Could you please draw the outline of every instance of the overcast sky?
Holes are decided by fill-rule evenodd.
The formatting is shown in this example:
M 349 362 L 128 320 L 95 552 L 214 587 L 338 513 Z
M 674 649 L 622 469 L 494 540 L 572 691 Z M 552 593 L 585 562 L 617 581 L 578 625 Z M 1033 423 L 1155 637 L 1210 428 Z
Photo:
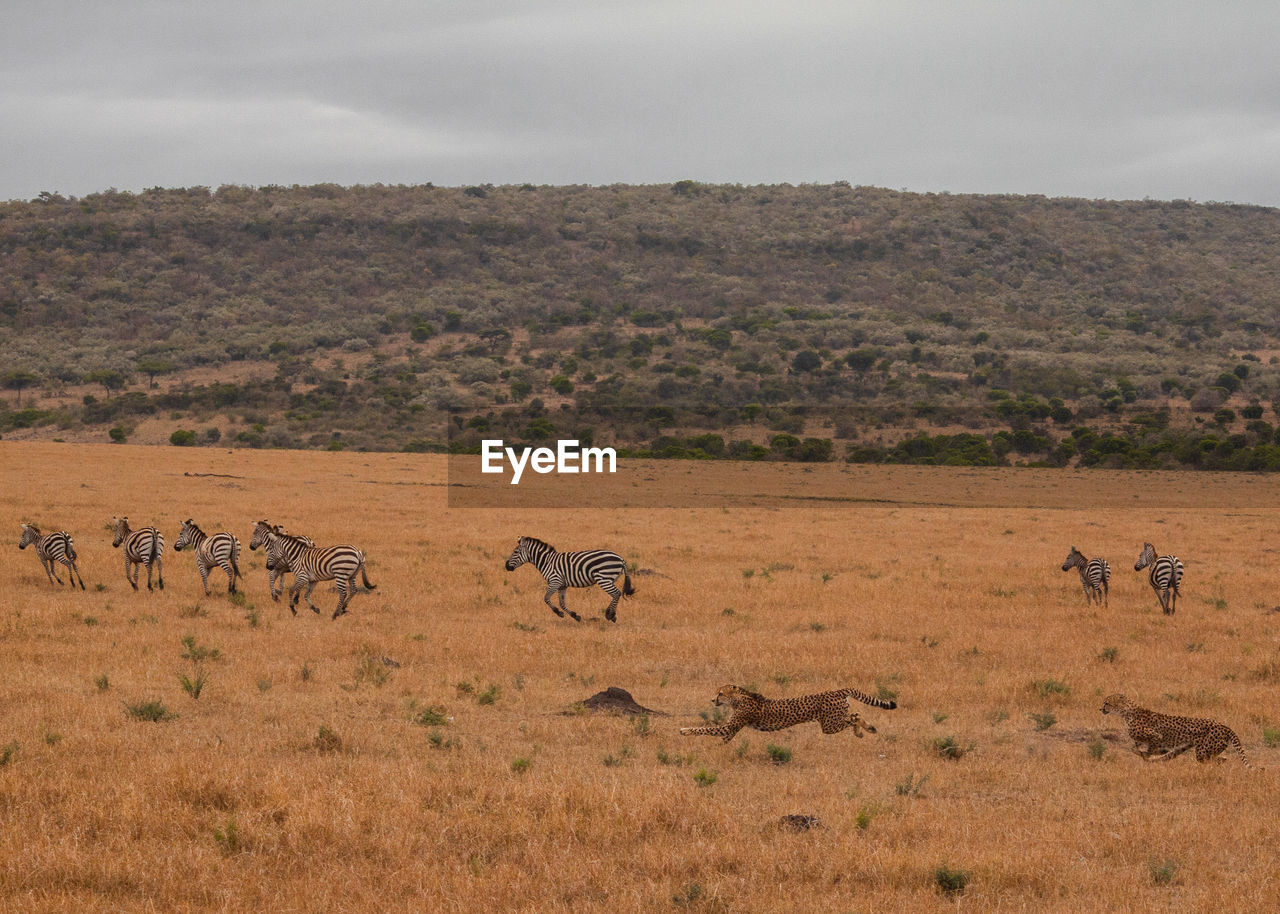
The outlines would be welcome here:
M 765 2 L 522 0 L 275 2 L 268 0 L 4 0 L 0 32 L 0 199 L 28 199 L 43 191 L 79 196 L 109 188 L 317 183 L 562 184 L 650 183 L 683 179 L 750 184 L 846 181 L 907 190 L 1230 201 L 1280 205 L 1280 2 L 963 2 L 769 0 Z

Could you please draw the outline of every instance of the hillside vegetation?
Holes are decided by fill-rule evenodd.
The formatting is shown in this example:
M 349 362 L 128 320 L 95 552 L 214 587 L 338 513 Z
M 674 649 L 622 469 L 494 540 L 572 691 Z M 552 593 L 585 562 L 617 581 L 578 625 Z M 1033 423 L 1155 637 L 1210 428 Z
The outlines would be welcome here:
M 573 435 L 654 455 L 954 463 L 1032 462 L 1119 466 L 1280 467 L 1275 431 L 1279 370 L 1280 210 L 1237 205 L 917 194 L 854 186 L 715 186 L 686 181 L 671 185 L 592 187 L 241 187 L 166 189 L 0 204 L 0 339 L 7 396 L 0 417 L 4 436 L 271 446 L 426 450 L 471 447 L 485 434 L 527 440 Z

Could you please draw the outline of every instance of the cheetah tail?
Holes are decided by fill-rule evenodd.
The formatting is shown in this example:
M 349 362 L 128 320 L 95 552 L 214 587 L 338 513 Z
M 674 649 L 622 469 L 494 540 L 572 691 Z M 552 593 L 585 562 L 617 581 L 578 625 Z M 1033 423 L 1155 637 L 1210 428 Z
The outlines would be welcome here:
M 1242 744 L 1238 737 L 1233 732 L 1231 744 L 1239 754 L 1245 767 L 1251 769 L 1256 768 L 1249 761 Z
M 896 701 L 889 699 L 883 699 L 871 696 L 856 689 L 851 688 L 844 690 L 847 695 L 869 705 L 891 710 L 897 708 Z

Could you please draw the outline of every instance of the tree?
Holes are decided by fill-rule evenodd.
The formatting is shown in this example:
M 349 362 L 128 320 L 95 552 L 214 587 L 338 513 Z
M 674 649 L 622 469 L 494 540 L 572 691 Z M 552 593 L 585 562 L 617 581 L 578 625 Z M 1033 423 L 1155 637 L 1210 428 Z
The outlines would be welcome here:
M 38 377 L 34 373 L 24 370 L 11 370 L 3 376 L 3 384 L 6 389 L 15 389 L 17 392 L 17 407 L 21 408 L 21 389 L 38 381 Z
M 155 380 L 156 375 L 171 373 L 175 367 L 171 361 L 160 357 L 148 356 L 140 359 L 135 363 L 137 370 L 148 375 L 148 386 L 153 389 L 157 386 Z
M 100 369 L 90 372 L 84 376 L 84 380 L 102 385 L 106 391 L 109 400 L 112 391 L 123 387 L 127 379 L 127 375 L 122 371 L 115 369 Z
M 812 350 L 802 350 L 795 355 L 792 365 L 793 370 L 797 372 L 810 372 L 822 366 L 821 356 L 816 352 Z

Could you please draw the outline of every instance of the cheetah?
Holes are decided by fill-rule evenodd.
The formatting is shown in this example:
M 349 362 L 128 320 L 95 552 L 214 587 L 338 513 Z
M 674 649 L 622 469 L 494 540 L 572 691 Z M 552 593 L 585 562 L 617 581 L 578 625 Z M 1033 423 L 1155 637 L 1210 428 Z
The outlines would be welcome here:
M 849 708 L 849 699 L 854 698 L 869 705 L 889 709 L 896 709 L 896 702 L 873 697 L 852 688 L 829 691 L 801 697 L 785 699 L 768 699 L 759 694 L 736 685 L 724 685 L 713 700 L 717 706 L 729 705 L 734 711 L 727 723 L 715 726 L 681 728 L 682 735 L 715 735 L 728 742 L 742 729 L 748 726 L 761 731 L 775 731 L 817 719 L 824 734 L 833 734 L 850 727 L 860 739 L 864 731 L 873 733 L 877 730 Z
M 1134 751 L 1146 760 L 1168 760 L 1192 748 L 1196 751 L 1197 762 L 1204 762 L 1219 756 L 1229 748 L 1235 748 L 1247 768 L 1252 768 L 1237 735 L 1225 725 L 1211 719 L 1167 715 L 1142 708 L 1122 694 L 1113 694 L 1106 698 L 1101 709 L 1103 714 L 1118 713 L 1125 719 L 1129 735 L 1134 741 Z

